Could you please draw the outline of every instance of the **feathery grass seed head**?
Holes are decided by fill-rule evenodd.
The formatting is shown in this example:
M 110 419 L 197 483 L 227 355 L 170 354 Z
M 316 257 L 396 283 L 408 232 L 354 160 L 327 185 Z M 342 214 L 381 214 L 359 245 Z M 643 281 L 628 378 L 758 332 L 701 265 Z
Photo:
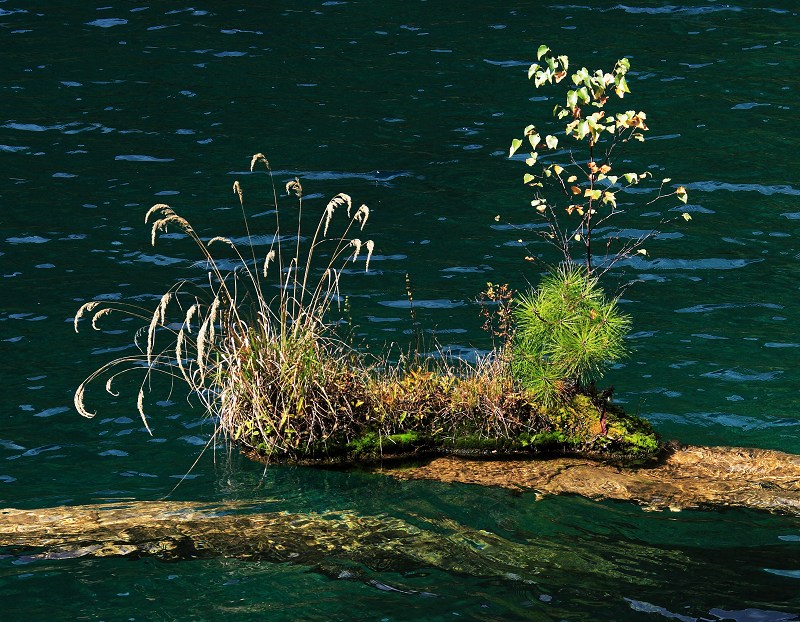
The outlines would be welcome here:
M 148 364 L 152 364 L 152 357 L 155 341 L 155 335 L 156 329 L 159 323 L 163 325 L 165 318 L 166 308 L 172 296 L 172 292 L 167 292 L 162 296 L 160 301 L 152 316 L 150 324 L 148 328 L 147 347 L 146 355 Z
M 79 332 L 78 325 L 79 321 L 85 313 L 91 311 L 99 305 L 101 301 L 91 301 L 86 303 L 85 303 L 80 307 L 75 316 L 73 322 L 75 333 Z
M 163 215 L 167 216 L 175 214 L 174 212 L 168 205 L 164 204 L 155 204 L 148 210 L 144 218 L 145 225 L 147 224 L 150 216 L 155 212 L 159 212 Z
M 323 237 L 327 236 L 328 228 L 334 214 L 334 207 L 329 203 L 325 209 L 324 216 L 325 220 L 323 233 Z
M 267 169 L 269 169 L 269 163 L 267 159 L 263 153 L 257 153 L 252 156 L 250 167 L 250 171 L 253 172 L 255 165 L 260 162 L 264 164 Z
M 270 262 L 274 260 L 275 256 L 275 250 L 270 250 L 265 257 L 263 269 L 263 275 L 266 279 L 268 269 Z
M 365 272 L 368 272 L 370 260 L 372 256 L 374 248 L 374 240 L 367 240 L 365 244 L 367 251 L 367 256 L 366 261 Z
M 338 193 L 329 201 L 328 205 L 333 207 L 334 209 L 342 205 L 346 206 L 346 212 L 349 219 L 351 216 L 352 200 L 349 194 L 343 193 Z
M 98 327 L 97 322 L 102 316 L 109 314 L 113 309 L 106 307 L 97 312 L 93 317 L 91 323 L 94 330 L 100 331 L 101 329 Z
M 299 181 L 299 180 L 296 176 L 295 179 L 290 181 L 286 183 L 286 191 L 287 195 L 291 195 L 292 191 L 298 198 L 302 198 L 302 192 L 303 194 L 302 186 Z
M 350 243 L 355 249 L 352 256 L 352 260 L 354 263 L 357 259 L 361 249 L 362 243 L 360 239 L 352 239 Z
M 198 303 L 194 303 L 188 310 L 184 319 L 184 323 L 188 332 L 191 333 L 191 321 L 197 312 L 199 307 Z
M 154 222 L 151 231 L 151 245 L 155 247 L 156 236 L 159 230 L 165 230 L 168 224 L 173 222 L 178 224 L 180 228 L 184 230 L 185 233 L 189 234 L 193 232 L 193 230 L 187 220 L 173 213 Z
M 147 422 L 146 417 L 143 406 L 144 394 L 143 388 L 140 388 L 137 399 L 137 409 L 139 413 L 143 423 L 149 434 L 152 436 L 152 432 Z
M 85 390 L 86 380 L 76 389 L 74 396 L 74 405 L 78 413 L 85 418 L 90 418 L 94 417 L 96 413 L 91 412 L 86 409 L 84 401 L 85 395 L 84 396 Z
M 360 223 L 360 228 L 363 232 L 364 225 L 365 226 L 369 217 L 370 211 L 367 205 L 362 204 L 357 211 L 354 216 L 355 220 Z

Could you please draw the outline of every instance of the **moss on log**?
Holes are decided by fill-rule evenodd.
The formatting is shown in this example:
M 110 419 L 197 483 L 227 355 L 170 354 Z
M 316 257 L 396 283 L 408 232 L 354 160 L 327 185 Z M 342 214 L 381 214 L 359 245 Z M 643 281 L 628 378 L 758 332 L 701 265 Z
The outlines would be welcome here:
M 618 407 L 608 404 L 601 411 L 592 395 L 576 394 L 567 402 L 551 408 L 537 419 L 536 424 L 525 426 L 524 431 L 506 435 L 492 435 L 477 427 L 464 425 L 454 430 L 421 431 L 412 427 L 392 434 L 382 434 L 369 427 L 352 440 L 337 442 L 333 439 L 311 447 L 299 458 L 293 457 L 290 461 L 308 464 L 370 464 L 387 460 L 444 455 L 514 457 L 568 454 L 612 461 L 617 464 L 631 466 L 653 463 L 663 455 L 665 446 L 648 421 L 640 417 L 628 414 Z M 284 455 L 274 453 L 267 454 L 243 446 L 243 450 L 251 459 L 264 462 L 289 461 Z

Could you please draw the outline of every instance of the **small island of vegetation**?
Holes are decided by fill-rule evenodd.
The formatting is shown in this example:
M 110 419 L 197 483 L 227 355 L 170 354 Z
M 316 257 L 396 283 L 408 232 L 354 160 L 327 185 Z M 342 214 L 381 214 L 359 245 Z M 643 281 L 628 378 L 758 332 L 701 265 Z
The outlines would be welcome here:
M 348 303 L 340 292 L 340 280 L 357 265 L 368 271 L 376 243 L 361 237 L 371 213 L 366 204 L 356 208 L 350 195 L 338 193 L 313 220 L 313 230 L 305 232 L 303 187 L 298 177 L 286 182 L 281 201 L 270 164 L 262 153 L 251 156 L 250 171 L 268 177 L 275 221 L 270 246 L 259 253 L 251 235 L 242 185 L 236 180 L 232 189 L 242 211 L 247 245 L 222 236 L 203 238 L 178 211 L 164 204 L 153 205 L 145 215 L 154 245 L 160 232 L 175 228 L 197 244 L 206 270 L 202 278 L 180 280 L 163 295 L 155 311 L 116 301 L 94 301 L 84 304 L 75 316 L 75 331 L 85 315 L 96 330 L 104 315 L 122 313 L 144 320 L 139 354 L 113 360 L 91 374 L 75 392 L 75 406 L 82 416 L 94 416 L 86 405 L 86 391 L 103 377 L 107 391 L 115 395 L 122 376 L 140 372 L 137 406 L 146 429 L 145 396 L 156 373 L 183 380 L 214 419 L 218 433 L 256 459 L 267 461 L 368 461 L 393 456 L 447 453 L 495 456 L 550 452 L 581 454 L 637 464 L 658 458 L 664 446 L 650 424 L 612 404 L 613 390 L 595 388 L 609 366 L 626 355 L 625 338 L 632 322 L 600 285 L 601 278 L 619 261 L 645 251 L 642 245 L 670 220 L 662 219 L 655 230 L 635 238 L 625 238 L 607 222 L 630 211 L 630 187 L 651 182 L 652 174 L 616 171 L 613 161 L 626 144 L 644 139 L 646 113 L 630 110 L 610 113 L 605 105 L 628 94 L 628 60 L 619 60 L 611 72 L 580 70 L 569 75 L 569 59 L 541 46 L 528 73 L 536 88 L 555 85 L 570 77 L 571 87 L 552 113 L 562 132 L 541 133 L 531 124 L 524 129 L 524 138 L 512 141 L 511 157 L 526 143 L 530 146 L 524 183 L 532 190 L 531 210 L 547 224 L 542 235 L 562 252 L 558 265 L 547 267 L 537 288 L 518 294 L 507 285 L 489 283 L 480 298 L 482 312 L 495 343 L 493 351 L 473 364 L 413 351 L 394 360 L 372 356 L 353 347 L 331 319 L 332 307 Z M 656 201 L 670 196 L 686 203 L 686 190 L 665 179 L 655 183 Z M 604 254 L 595 253 L 596 234 L 602 226 Z M 409 283 L 407 293 L 413 314 L 413 297 Z M 288 200 L 294 204 L 291 212 L 280 204 Z

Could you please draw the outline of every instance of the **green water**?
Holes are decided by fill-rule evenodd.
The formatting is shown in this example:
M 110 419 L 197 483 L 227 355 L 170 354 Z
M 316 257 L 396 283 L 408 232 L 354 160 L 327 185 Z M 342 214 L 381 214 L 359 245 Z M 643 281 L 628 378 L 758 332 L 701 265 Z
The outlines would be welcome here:
M 631 104 L 648 112 L 651 138 L 635 157 L 689 188 L 692 223 L 649 244 L 650 257 L 619 267 L 611 279 L 642 281 L 625 293 L 624 308 L 634 316 L 633 355 L 607 378 L 627 408 L 649 417 L 666 437 L 694 443 L 745 445 L 799 452 L 800 186 L 796 156 L 800 20 L 793 1 L 585 3 L 402 1 L 364 2 L 32 3 L 4 0 L 0 2 L 0 199 L 0 380 L 0 506 L 45 507 L 121 498 L 158 499 L 170 492 L 207 442 L 213 425 L 176 390 L 149 403 L 154 437 L 146 435 L 135 409 L 135 392 L 113 400 L 94 393 L 95 420 L 82 420 L 71 407 L 74 388 L 93 368 L 129 349 L 135 327 L 118 321 L 102 333 L 75 335 L 70 322 L 78 305 L 96 296 L 131 299 L 153 305 L 175 277 L 199 273 L 191 247 L 169 236 L 153 249 L 141 218 L 151 204 L 164 201 L 180 209 L 203 235 L 243 236 L 231 184 L 238 179 L 246 189 L 254 225 L 269 234 L 266 176 L 248 174 L 251 154 L 266 152 L 280 182 L 301 175 L 310 211 L 340 191 L 371 207 L 370 236 L 377 242 L 372 270 L 346 280 L 360 339 L 374 348 L 412 339 L 405 301 L 405 273 L 412 278 L 420 319 L 451 352 L 468 358 L 489 347 L 474 300 L 487 280 L 523 287 L 538 278 L 516 241 L 521 238 L 551 262 L 557 258 L 537 240 L 521 177 L 523 164 L 505 158 L 510 139 L 550 112 L 524 76 L 541 41 L 589 66 L 610 65 L 623 54 L 632 60 Z M 108 620 L 258 619 L 295 620 L 797 620 L 800 609 L 800 525 L 796 520 L 743 512 L 646 513 L 634 506 L 444 485 L 394 482 L 374 476 L 277 467 L 268 471 L 219 451 L 206 453 L 172 498 L 190 500 L 260 500 L 272 511 L 352 510 L 362 514 L 398 516 L 429 529 L 440 523 L 485 530 L 519 545 L 519 570 L 484 576 L 387 561 L 354 569 L 348 559 L 280 564 L 222 559 L 167 564 L 151 560 L 83 559 L 33 562 L 0 556 L 0 618 Z

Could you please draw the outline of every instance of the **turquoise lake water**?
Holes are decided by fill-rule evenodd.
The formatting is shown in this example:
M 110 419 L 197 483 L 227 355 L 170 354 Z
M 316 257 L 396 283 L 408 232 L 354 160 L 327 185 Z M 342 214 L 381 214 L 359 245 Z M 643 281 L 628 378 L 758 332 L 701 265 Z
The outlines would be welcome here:
M 170 493 L 207 443 L 214 425 L 177 390 L 148 398 L 152 438 L 138 419 L 135 390 L 112 400 L 98 391 L 89 396 L 96 418 L 84 420 L 71 407 L 75 386 L 102 362 L 132 352 L 134 325 L 110 321 L 106 331 L 73 333 L 72 318 L 79 305 L 93 298 L 134 300 L 152 306 L 177 277 L 197 274 L 196 256 L 181 237 L 167 235 L 153 248 L 142 216 L 153 203 L 170 203 L 204 235 L 244 235 L 231 183 L 238 179 L 246 190 L 252 227 L 271 235 L 267 176 L 248 173 L 251 154 L 265 152 L 280 182 L 300 176 L 308 210 L 321 212 L 330 196 L 344 191 L 371 208 L 369 234 L 377 243 L 370 274 L 351 274 L 341 286 L 351 297 L 358 338 L 374 350 L 411 340 L 404 276 L 411 276 L 420 321 L 453 354 L 471 358 L 491 347 L 478 315 L 477 294 L 489 280 L 523 288 L 540 277 L 517 240 L 548 262 L 558 258 L 536 235 L 536 218 L 521 182 L 524 163 L 507 158 L 508 144 L 527 124 L 543 121 L 553 108 L 525 77 L 540 42 L 571 56 L 573 64 L 610 67 L 619 56 L 632 59 L 630 106 L 648 112 L 649 141 L 630 152 L 631 164 L 687 186 L 692 223 L 671 229 L 648 245 L 649 256 L 616 267 L 607 284 L 638 280 L 624 295 L 623 308 L 633 316 L 632 355 L 605 378 L 626 408 L 649 418 L 664 436 L 688 443 L 752 446 L 800 453 L 800 183 L 797 133 L 800 12 L 791 0 L 562 3 L 430 0 L 363 2 L 31 2 L 0 0 L 0 302 L 0 507 L 49 507 L 121 499 L 156 500 Z M 170 498 L 193 501 L 253 501 L 269 511 L 314 512 L 330 510 L 400 518 L 429 531 L 485 530 L 506 541 L 516 554 L 502 564 L 465 539 L 441 565 L 412 565 L 400 558 L 362 565 L 340 558 L 279 563 L 216 559 L 166 563 L 151 559 L 38 560 L 0 555 L 0 620 L 477 620 L 800 621 L 800 521 L 744 511 L 645 512 L 637 506 L 432 483 L 402 483 L 374 475 L 255 465 L 220 451 L 206 453 Z M 624 226 L 645 229 L 675 204 L 663 203 Z M 480 561 L 486 572 L 458 571 L 466 558 Z

